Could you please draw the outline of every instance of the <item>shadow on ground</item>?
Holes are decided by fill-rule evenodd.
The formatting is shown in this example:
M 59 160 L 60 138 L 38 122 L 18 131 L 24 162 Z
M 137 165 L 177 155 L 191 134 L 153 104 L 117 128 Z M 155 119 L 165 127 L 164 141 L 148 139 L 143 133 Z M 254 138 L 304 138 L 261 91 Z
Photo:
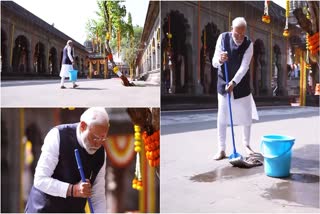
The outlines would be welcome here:
M 89 88 L 83 87 L 79 87 L 74 89 L 79 90 L 108 90 L 110 89 L 104 88 Z M 72 89 L 73 89 L 73 88 L 69 88 Z

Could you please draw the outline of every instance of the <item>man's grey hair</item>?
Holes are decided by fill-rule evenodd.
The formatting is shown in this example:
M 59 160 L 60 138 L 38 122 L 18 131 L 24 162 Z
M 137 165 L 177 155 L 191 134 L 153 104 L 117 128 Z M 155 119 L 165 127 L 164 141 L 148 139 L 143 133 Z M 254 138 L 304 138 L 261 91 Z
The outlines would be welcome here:
M 70 43 L 73 43 L 72 40 L 68 40 L 67 43 L 68 46 Z
M 93 125 L 107 125 L 108 127 L 110 126 L 109 121 L 109 117 L 107 111 L 104 109 L 106 108 L 98 107 L 93 107 L 88 109 L 81 115 L 80 120 L 81 122 L 85 122 L 88 126 Z
M 238 27 L 247 27 L 247 23 L 244 17 L 239 17 L 235 18 L 232 22 L 232 26 L 233 28 Z

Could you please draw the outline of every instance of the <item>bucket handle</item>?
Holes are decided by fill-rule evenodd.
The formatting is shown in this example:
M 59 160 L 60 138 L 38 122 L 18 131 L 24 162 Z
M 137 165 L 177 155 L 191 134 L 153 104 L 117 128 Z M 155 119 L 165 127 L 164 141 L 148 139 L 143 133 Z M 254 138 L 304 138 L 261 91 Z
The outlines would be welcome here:
M 260 150 L 263 156 L 264 157 L 269 159 L 273 159 L 281 157 L 291 150 L 294 144 L 294 142 L 291 143 L 291 145 L 288 150 L 281 154 L 282 155 L 276 156 L 272 156 L 274 157 L 269 156 L 269 157 L 264 155 L 264 150 L 263 152 L 262 146 L 264 141 L 262 141 L 260 145 Z

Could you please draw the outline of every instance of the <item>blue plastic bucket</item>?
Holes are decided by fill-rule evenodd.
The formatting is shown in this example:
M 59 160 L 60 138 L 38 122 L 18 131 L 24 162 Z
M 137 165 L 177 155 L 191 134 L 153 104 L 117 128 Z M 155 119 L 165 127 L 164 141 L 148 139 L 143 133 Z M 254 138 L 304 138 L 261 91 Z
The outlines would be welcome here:
M 72 81 L 76 81 L 77 79 L 77 75 L 78 71 L 76 70 L 70 70 L 69 73 L 69 80 Z
M 291 154 L 292 154 L 291 150 L 294 144 L 295 138 L 287 136 L 279 135 L 267 135 L 262 137 L 262 141 L 260 147 L 262 154 L 264 157 L 264 168 L 266 175 L 273 177 L 287 177 L 290 175 L 291 161 Z

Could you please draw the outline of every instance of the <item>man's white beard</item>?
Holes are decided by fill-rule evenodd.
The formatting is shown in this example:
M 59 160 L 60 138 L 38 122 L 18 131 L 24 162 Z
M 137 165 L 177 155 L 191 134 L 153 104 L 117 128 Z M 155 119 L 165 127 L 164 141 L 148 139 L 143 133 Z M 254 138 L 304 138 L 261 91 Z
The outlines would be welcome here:
M 87 138 L 88 135 L 87 130 L 86 132 L 82 134 L 82 138 L 84 149 L 91 155 L 93 155 L 99 148 L 90 147 L 90 146 L 89 142 Z
M 234 37 L 232 37 L 234 42 L 237 46 L 240 46 L 243 42 L 245 40 L 243 40 L 239 43 L 236 41 Z

